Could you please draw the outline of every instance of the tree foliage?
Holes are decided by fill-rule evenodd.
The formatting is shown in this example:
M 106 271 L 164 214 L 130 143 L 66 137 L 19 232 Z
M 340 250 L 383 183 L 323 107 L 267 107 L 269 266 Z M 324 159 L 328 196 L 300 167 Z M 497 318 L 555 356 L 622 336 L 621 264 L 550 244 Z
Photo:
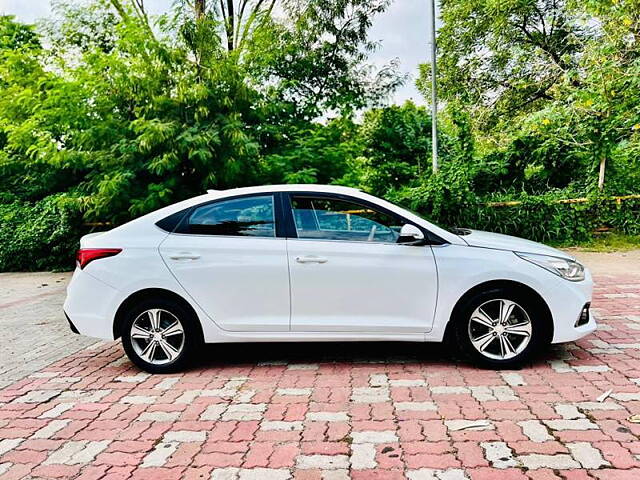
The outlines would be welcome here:
M 519 113 L 535 110 L 552 98 L 552 89 L 568 77 L 572 83 L 578 81 L 575 76 L 582 44 L 588 35 L 589 28 L 582 22 L 582 18 L 570 12 L 569 0 L 442 0 L 442 20 L 444 25 L 439 34 L 440 64 L 442 92 L 445 99 L 456 99 L 470 106 L 473 112 L 481 114 L 481 126 L 490 127 L 500 122 L 507 122 Z
M 513 191 L 524 190 L 530 193 L 542 193 L 551 188 L 567 188 L 589 192 L 597 189 L 619 194 L 636 192 L 638 183 L 638 146 L 640 127 L 638 84 L 640 77 L 640 3 L 636 0 L 595 1 L 553 0 L 442 0 L 442 26 L 439 39 L 440 84 L 446 110 L 463 110 L 471 113 L 473 133 L 477 147 L 474 154 L 479 163 L 498 162 L 505 171 L 500 185 Z M 423 68 L 419 85 L 427 93 L 428 71 Z
M 441 0 L 443 28 L 439 32 L 439 86 L 442 102 L 439 136 L 441 171 L 435 176 L 431 168 L 431 118 L 427 108 L 412 104 L 384 106 L 385 97 L 401 82 L 392 63 L 376 70 L 366 60 L 375 46 L 366 35 L 373 19 L 385 10 L 391 0 L 178 0 L 170 11 L 156 18 L 148 14 L 143 0 L 91 0 L 81 4 L 65 0 L 55 3 L 55 14 L 36 28 L 0 15 L 0 239 L 0 270 L 72 266 L 72 248 L 89 224 L 117 224 L 211 188 L 224 188 L 265 183 L 338 183 L 355 186 L 419 210 L 436 222 L 485 228 L 541 239 L 583 239 L 599 224 L 638 233 L 638 201 L 619 206 L 606 200 L 607 195 L 639 193 L 640 174 L 640 0 Z M 524 202 L 511 213 L 487 207 L 489 200 L 517 199 Z M 558 198 L 590 197 L 584 206 L 562 207 Z M 429 99 L 429 70 L 422 67 L 418 85 Z
M 318 170 L 318 165 L 304 165 L 305 161 L 288 162 L 278 174 L 265 159 L 291 149 L 305 132 L 319 130 L 315 118 L 330 109 L 343 116 L 374 101 L 394 85 L 395 77 L 387 71 L 369 77 L 363 51 L 372 47 L 365 39 L 372 15 L 384 9 L 386 2 L 365 2 L 360 0 L 281 2 L 288 21 L 279 21 L 272 12 L 279 2 L 245 1 L 210 4 L 202 0 L 184 5 L 152 25 L 141 1 L 96 1 L 87 9 L 63 4 L 58 7 L 59 18 L 47 24 L 47 42 L 56 48 L 42 48 L 33 29 L 4 18 L 1 78 L 4 86 L 0 103 L 0 123 L 5 189 L 22 198 L 37 199 L 56 192 L 68 193 L 88 220 L 119 222 L 203 190 L 251 184 L 265 180 L 282 181 L 302 168 Z

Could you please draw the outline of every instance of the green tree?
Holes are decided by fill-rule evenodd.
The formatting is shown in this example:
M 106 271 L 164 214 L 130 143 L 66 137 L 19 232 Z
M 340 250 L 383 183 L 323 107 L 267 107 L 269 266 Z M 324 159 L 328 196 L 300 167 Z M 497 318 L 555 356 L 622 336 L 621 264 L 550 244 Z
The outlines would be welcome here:
M 386 1 L 374 3 L 359 0 L 282 2 L 290 17 L 280 21 L 272 14 L 274 2 L 226 2 L 221 6 L 203 1 L 178 6 L 174 15 L 163 16 L 154 28 L 141 1 L 97 1 L 81 12 L 73 5 L 58 5 L 59 21 L 49 22 L 47 30 L 53 49 L 33 54 L 11 50 L 15 62 L 5 63 L 5 87 L 0 114 L 8 140 L 2 153 L 10 152 L 15 165 L 32 172 L 38 162 L 52 167 L 70 181 L 47 192 L 68 191 L 89 220 L 119 222 L 205 189 L 252 184 L 268 176 L 273 181 L 285 181 L 302 169 L 320 170 L 319 161 L 285 162 L 292 171 L 273 168 L 263 157 L 293 149 L 304 132 L 320 130 L 313 120 L 328 109 L 348 114 L 374 100 L 394 85 L 393 74 L 386 84 L 364 74 L 366 70 L 364 50 L 371 48 L 365 37 L 372 16 L 386 7 Z M 335 154 L 326 160 L 331 163 L 345 162 Z M 341 168 L 329 166 L 338 177 Z M 22 108 L 28 100 L 31 110 Z
M 350 183 L 344 181 L 344 175 L 351 173 L 350 164 L 363 152 L 362 143 L 359 137 L 358 126 L 348 118 L 339 118 L 329 121 L 325 124 L 317 123 L 309 123 L 292 132 L 288 133 L 289 140 L 263 157 L 261 161 L 262 171 L 261 181 L 265 183 L 273 183 L 283 181 L 287 183 L 315 183 L 326 184 L 343 180 L 341 183 Z
M 579 83 L 579 75 L 576 69 L 585 41 L 593 34 L 583 21 L 583 17 L 569 6 L 569 0 L 442 0 L 441 5 L 442 28 L 438 32 L 439 58 L 439 82 L 442 98 L 448 101 L 456 99 L 466 105 L 477 118 L 476 126 L 483 129 L 491 128 L 498 123 L 506 123 L 521 113 L 535 111 L 552 99 L 554 87 L 566 80 Z M 427 92 L 429 83 L 429 70 L 422 67 L 419 85 Z
M 431 150 L 431 117 L 426 108 L 417 106 L 410 101 L 401 106 L 391 106 L 369 110 L 365 114 L 358 133 L 363 146 L 363 154 L 359 161 L 361 177 L 357 183 L 375 195 L 383 195 L 390 190 L 401 186 L 415 183 L 424 175 L 430 173 L 429 158 Z
M 222 10 L 203 0 L 176 5 L 174 11 L 155 20 L 149 17 L 142 0 L 96 0 L 82 7 L 65 3 L 56 3 L 56 16 L 45 25 L 42 40 L 34 29 L 5 16 L 0 21 L 0 203 L 16 205 L 8 209 L 27 209 L 38 202 L 49 202 L 42 215 L 56 215 L 55 203 L 82 214 L 85 221 L 119 223 L 167 204 L 202 192 L 208 188 L 225 188 L 271 181 L 330 181 L 343 175 L 346 161 L 354 149 L 349 143 L 350 118 L 357 109 L 376 102 L 396 84 L 396 76 L 386 68 L 378 75 L 366 65 L 366 52 L 373 47 L 365 38 L 372 16 L 383 10 L 387 3 L 358 0 L 310 0 L 306 2 L 281 2 L 288 16 L 272 15 L 274 2 L 225 2 Z M 324 125 L 317 121 L 320 116 L 342 118 Z M 12 215 L 12 226 L 20 218 Z
M 477 172 L 484 172 L 480 191 L 490 191 L 493 187 L 513 192 L 521 190 L 538 194 L 552 188 L 566 188 L 583 193 L 610 185 L 609 192 L 628 193 L 637 182 L 637 109 L 640 99 L 638 95 L 638 0 L 580 2 L 569 0 L 511 0 L 498 2 L 473 0 L 442 0 L 443 26 L 439 35 L 440 86 L 445 105 L 445 116 L 454 119 L 462 109 L 471 116 L 472 158 L 481 165 Z M 423 66 L 418 84 L 428 94 L 428 70 Z
M 23 24 L 16 22 L 15 17 L 10 15 L 0 16 L 0 50 L 5 54 L 10 51 L 14 50 L 29 49 L 34 49 L 39 50 L 41 46 L 38 36 L 33 26 Z

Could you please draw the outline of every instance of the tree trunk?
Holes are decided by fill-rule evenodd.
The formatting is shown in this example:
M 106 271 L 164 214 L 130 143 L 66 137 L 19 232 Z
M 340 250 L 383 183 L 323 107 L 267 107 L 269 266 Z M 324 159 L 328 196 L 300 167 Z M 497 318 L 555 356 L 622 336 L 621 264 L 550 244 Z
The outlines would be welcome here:
M 601 158 L 599 168 L 599 173 L 598 188 L 601 192 L 603 190 L 605 177 L 606 157 L 604 154 Z
M 206 9 L 206 0 L 195 0 L 194 4 L 195 10 L 195 14 L 196 20 L 199 20 L 204 17 L 204 16 Z
M 228 17 L 227 22 L 228 22 L 227 27 L 227 37 L 228 51 L 230 52 L 234 50 L 235 45 L 234 36 L 235 28 L 234 7 L 233 0 L 227 0 L 227 13 Z

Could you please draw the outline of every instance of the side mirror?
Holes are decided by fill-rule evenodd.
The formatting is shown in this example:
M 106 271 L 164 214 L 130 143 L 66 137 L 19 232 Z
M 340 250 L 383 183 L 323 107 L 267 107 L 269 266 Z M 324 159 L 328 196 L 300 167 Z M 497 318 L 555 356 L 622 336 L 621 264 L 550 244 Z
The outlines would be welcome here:
M 419 228 L 414 225 L 410 224 L 406 224 L 401 227 L 400 235 L 396 243 L 407 245 L 419 246 L 427 244 L 425 237 L 423 233 Z

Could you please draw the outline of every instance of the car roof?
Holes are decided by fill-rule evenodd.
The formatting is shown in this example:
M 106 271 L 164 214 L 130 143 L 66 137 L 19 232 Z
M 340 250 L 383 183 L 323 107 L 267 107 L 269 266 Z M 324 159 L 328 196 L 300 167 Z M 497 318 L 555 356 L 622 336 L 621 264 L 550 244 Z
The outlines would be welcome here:
M 275 185 L 270 185 L 243 187 L 223 190 L 217 190 L 211 189 L 206 191 L 208 194 L 229 196 L 255 193 L 272 192 L 297 191 L 323 192 L 330 193 L 349 193 L 360 192 L 360 190 L 355 188 L 337 185 L 305 184 L 279 184 Z

